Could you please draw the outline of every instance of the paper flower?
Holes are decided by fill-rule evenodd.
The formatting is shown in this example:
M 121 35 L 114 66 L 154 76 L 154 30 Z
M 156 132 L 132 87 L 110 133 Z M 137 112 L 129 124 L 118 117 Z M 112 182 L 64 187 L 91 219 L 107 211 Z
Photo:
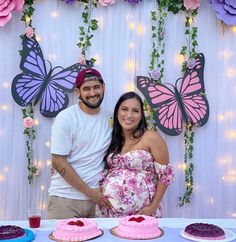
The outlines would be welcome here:
M 23 123 L 26 128 L 32 128 L 34 124 L 34 120 L 30 117 L 27 117 L 23 119 Z
M 143 0 L 124 0 L 127 1 L 132 4 L 137 4 Z
M 190 58 L 187 64 L 187 68 L 189 69 L 193 69 L 195 67 L 196 63 L 195 59 L 194 58 Z
M 158 69 L 153 69 L 150 74 L 151 78 L 155 80 L 158 80 L 159 79 L 161 75 Z
M 184 2 L 184 7 L 188 10 L 194 10 L 198 8 L 200 6 L 201 0 L 186 0 L 182 1 Z
M 79 64 L 84 65 L 86 65 L 86 59 L 84 57 L 80 57 L 79 60 Z
M 77 0 L 61 0 L 64 1 L 68 4 L 72 4 Z
M 216 12 L 216 16 L 226 24 L 229 25 L 236 25 L 236 1 L 234 0 L 208 0 L 212 7 Z
M 25 31 L 25 33 L 28 38 L 32 38 L 34 36 L 34 32 L 33 28 L 29 27 L 27 27 Z
M 107 7 L 106 6 L 114 4 L 116 1 L 117 0 L 99 0 L 97 1 L 101 4 L 100 5 Z
M 24 4 L 24 0 L 0 0 L 0 27 L 3 27 L 12 17 L 12 12 L 16 11 L 20 11 L 22 8 Z

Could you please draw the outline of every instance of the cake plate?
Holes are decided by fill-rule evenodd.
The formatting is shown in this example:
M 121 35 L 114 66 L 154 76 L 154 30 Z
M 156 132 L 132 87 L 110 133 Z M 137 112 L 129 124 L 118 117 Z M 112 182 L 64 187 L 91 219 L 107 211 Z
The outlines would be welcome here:
M 27 229 L 24 229 L 25 233 L 25 235 L 21 237 L 12 239 L 4 240 L 1 241 L 8 242 L 30 242 L 34 240 L 35 239 L 35 235 L 34 234 L 31 230 Z
M 134 238 L 136 239 L 132 238 L 123 236 L 121 236 L 116 233 L 116 229 L 118 226 L 111 228 L 110 231 L 111 234 L 117 237 L 131 240 L 147 240 L 156 239 L 161 237 L 165 234 L 164 233 L 163 229 L 159 228 L 161 232 L 162 233 L 158 236 L 157 236 L 150 238 L 145 238 L 147 239 L 143 238 Z
M 180 232 L 180 235 L 184 238 L 188 239 L 189 240 L 200 242 L 208 242 L 212 241 L 217 242 L 215 241 L 222 242 L 228 242 L 232 241 L 236 239 L 236 234 L 232 231 L 228 229 L 223 229 L 225 233 L 226 238 L 224 239 L 213 240 L 205 239 L 206 240 L 202 239 L 195 238 L 184 233 L 184 229 L 183 228 Z
M 50 239 L 55 241 L 58 242 L 69 242 L 71 241 L 65 240 L 61 240 L 57 239 L 53 236 L 53 232 L 52 231 L 49 235 L 49 237 Z M 85 240 L 81 240 L 75 241 L 73 242 L 79 242 L 88 241 L 99 237 L 103 235 L 103 230 L 99 229 L 99 231 L 102 233 L 97 236 L 95 236 L 91 238 Z

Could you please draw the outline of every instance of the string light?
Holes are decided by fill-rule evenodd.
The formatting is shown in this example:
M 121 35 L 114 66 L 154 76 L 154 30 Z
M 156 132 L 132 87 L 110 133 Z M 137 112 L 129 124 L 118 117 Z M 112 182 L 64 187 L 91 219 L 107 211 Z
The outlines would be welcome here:
M 135 69 L 135 61 L 133 60 L 128 60 L 128 62 L 126 64 L 126 69 L 129 71 L 134 71 Z
M 135 48 L 135 43 L 131 41 L 130 41 L 128 45 L 129 48 L 131 49 Z
M 48 147 L 50 147 L 50 141 L 48 141 L 44 144 Z
M 0 175 L 0 182 L 4 181 L 5 180 L 5 176 L 1 174 Z
M 135 91 L 135 84 L 132 82 L 128 82 L 127 87 L 126 85 L 126 89 L 127 93 L 129 91 Z
M 212 205 L 215 203 L 215 199 L 213 197 L 209 197 L 207 200 L 208 203 Z
M 129 24 L 128 22 L 128 28 L 132 30 L 136 27 L 135 26 L 134 22 L 130 22 Z
M 220 122 L 224 121 L 225 117 L 224 115 L 220 114 L 218 115 L 217 116 L 217 121 Z
M 47 166 L 51 166 L 52 162 L 51 164 L 51 160 L 47 160 L 46 163 Z
M 52 18 L 57 18 L 59 16 L 58 12 L 54 11 L 52 11 L 50 15 L 51 15 Z
M 227 131 L 226 132 L 226 137 L 229 139 L 235 139 L 236 137 L 236 130 L 229 130 Z
M 39 125 L 39 120 L 38 119 L 34 119 L 34 125 L 37 126 Z
M 57 58 L 56 54 L 50 54 L 49 52 L 48 57 L 48 59 L 51 60 L 55 60 Z
M 236 33 L 236 26 L 232 26 L 231 28 L 232 32 Z
M 227 76 L 230 78 L 234 77 L 236 73 L 235 69 L 231 68 L 228 68 L 226 72 L 227 72 Z
M 40 187 L 41 191 L 44 191 L 45 190 L 45 186 L 41 185 Z
M 40 35 L 36 35 L 36 37 L 35 37 L 38 42 L 42 41 L 41 40 L 41 36 Z
M 4 104 L 2 106 L 1 104 L 1 108 L 3 111 L 7 111 L 8 109 L 8 105 Z
M 98 21 L 97 25 L 98 23 L 99 30 L 103 30 L 104 28 L 104 20 L 102 16 L 97 17 L 96 20 Z
M 178 164 L 178 169 L 180 169 L 185 170 L 186 168 L 186 163 L 184 162 L 182 162 Z
M 9 170 L 9 167 L 6 166 L 4 169 L 5 174 L 6 173 L 9 172 L 10 168 Z
M 145 29 L 142 25 L 138 25 L 137 28 L 136 32 L 137 30 L 137 34 L 141 34 L 140 35 L 145 33 Z
M 223 58 L 225 60 L 230 59 L 228 58 L 232 55 L 231 54 L 229 51 L 225 50 L 221 52 L 220 53 L 220 58 Z
M 184 61 L 184 56 L 179 54 L 175 54 L 174 57 L 174 63 L 177 65 L 182 65 L 182 64 Z
M 2 84 L 3 88 L 8 89 L 10 87 L 10 83 L 8 81 L 4 81 Z

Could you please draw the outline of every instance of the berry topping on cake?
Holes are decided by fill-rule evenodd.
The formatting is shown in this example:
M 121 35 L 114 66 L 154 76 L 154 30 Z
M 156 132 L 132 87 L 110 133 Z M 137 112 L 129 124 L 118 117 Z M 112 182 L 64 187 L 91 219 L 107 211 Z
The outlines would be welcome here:
M 130 221 L 134 221 L 139 223 L 145 220 L 145 218 L 141 216 L 137 217 L 132 217 L 128 220 Z
M 71 225 L 73 225 L 81 227 L 85 225 L 84 224 L 82 221 L 78 220 L 76 221 L 71 221 L 66 224 Z

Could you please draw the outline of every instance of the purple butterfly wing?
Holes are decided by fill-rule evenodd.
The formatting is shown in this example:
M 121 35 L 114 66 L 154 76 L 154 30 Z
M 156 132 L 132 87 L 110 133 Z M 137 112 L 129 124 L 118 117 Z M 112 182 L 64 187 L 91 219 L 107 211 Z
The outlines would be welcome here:
M 137 85 L 138 89 L 142 92 L 149 104 L 154 110 L 155 112 L 154 116 L 156 124 L 163 132 L 169 135 L 174 136 L 180 134 L 182 130 L 182 114 L 177 101 L 176 97 L 175 92 L 166 86 L 161 84 L 157 84 L 153 82 L 153 80 L 147 77 L 137 76 Z
M 200 127 L 204 125 L 208 121 L 209 115 L 209 104 L 207 99 L 205 95 L 204 80 L 203 74 L 204 68 L 204 62 L 205 62 L 203 54 L 198 54 L 195 60 L 196 62 L 194 68 L 190 70 L 188 69 L 185 74 L 183 78 L 181 84 L 179 93 L 181 106 L 182 107 L 185 119 L 186 122 L 190 122 L 194 125 Z M 177 87 L 179 80 L 176 83 L 176 87 Z
M 38 43 L 35 38 L 28 39 L 25 35 L 23 38 L 23 47 L 22 56 L 21 60 L 20 67 L 23 72 L 15 77 L 12 83 L 12 95 L 15 102 L 21 106 L 26 106 L 30 103 L 36 105 L 40 99 L 40 111 L 43 116 L 48 117 L 54 117 L 63 109 L 68 105 L 68 97 L 67 92 L 72 92 L 74 88 L 76 77 L 78 73 L 81 69 L 86 68 L 84 65 L 76 64 L 64 69 L 60 67 L 51 68 L 51 64 L 52 63 L 48 62 L 49 66 L 47 69 L 46 63 L 44 59 L 42 51 Z
M 78 64 L 76 64 L 64 69 L 60 67 L 57 67 L 53 69 L 52 76 L 49 79 L 48 85 L 47 85 L 42 94 L 40 105 L 40 111 L 43 116 L 51 118 L 51 117 L 55 117 L 59 112 L 67 107 L 69 100 L 67 92 L 71 92 L 74 90 L 75 84 L 75 80 L 77 75 L 80 70 L 85 68 L 85 66 Z M 54 75 L 53 73 L 54 71 L 55 73 Z

